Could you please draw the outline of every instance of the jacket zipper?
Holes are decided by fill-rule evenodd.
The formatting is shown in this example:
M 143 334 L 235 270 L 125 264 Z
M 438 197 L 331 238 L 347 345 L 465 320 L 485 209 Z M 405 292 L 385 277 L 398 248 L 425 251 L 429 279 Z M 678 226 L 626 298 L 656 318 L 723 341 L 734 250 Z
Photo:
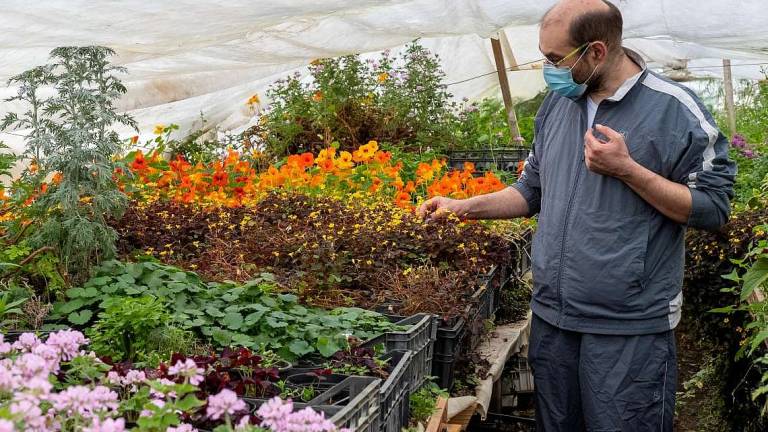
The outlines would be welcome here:
M 556 325 L 559 327 L 563 315 L 564 303 L 562 289 L 562 277 L 564 265 L 563 261 L 564 259 L 567 236 L 567 230 L 574 199 L 578 188 L 581 175 L 583 168 L 585 165 L 585 157 L 582 149 L 580 161 L 577 166 L 577 170 L 574 182 L 574 185 L 570 195 L 564 221 L 561 247 L 560 260 L 558 268 L 557 287 L 560 308 Z M 584 113 L 585 120 L 583 125 L 590 127 L 586 123 L 586 113 Z M 584 129 L 586 132 L 586 127 Z

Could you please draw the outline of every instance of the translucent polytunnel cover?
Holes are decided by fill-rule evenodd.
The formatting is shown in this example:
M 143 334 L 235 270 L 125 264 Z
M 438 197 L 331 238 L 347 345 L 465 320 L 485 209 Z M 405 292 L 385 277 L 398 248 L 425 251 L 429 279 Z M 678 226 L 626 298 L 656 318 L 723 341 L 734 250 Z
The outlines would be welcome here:
M 505 53 L 522 63 L 538 59 L 538 19 L 555 1 L 485 0 L 189 0 L 157 2 L 142 0 L 95 1 L 91 0 L 3 0 L 0 12 L 0 81 L 46 61 L 51 48 L 66 45 L 106 45 L 119 53 L 114 60 L 130 71 L 123 78 L 130 91 L 120 102 L 120 108 L 131 113 L 138 121 L 142 134 L 150 134 L 154 123 L 177 123 L 184 132 L 194 126 L 202 113 L 211 126 L 237 131 L 253 121 L 254 113 L 244 104 L 253 93 L 262 95 L 271 82 L 294 71 L 302 71 L 312 59 L 355 53 L 367 53 L 398 47 L 416 38 L 441 57 L 450 91 L 457 97 L 474 99 L 498 93 L 498 80 L 494 74 L 463 81 L 495 70 L 488 38 L 501 30 L 507 38 Z M 719 75 L 721 58 L 733 58 L 735 77 L 759 78 L 761 63 L 768 62 L 768 8 L 763 0 L 616 0 L 624 15 L 626 43 L 658 66 L 685 58 L 692 73 Z M 539 70 L 508 72 L 514 97 L 530 98 L 544 87 Z M 0 134 L 0 138 L 18 151 L 22 145 L 20 134 Z M 0 86 L 0 98 L 15 93 L 15 89 Z M 0 114 L 21 108 L 4 102 Z

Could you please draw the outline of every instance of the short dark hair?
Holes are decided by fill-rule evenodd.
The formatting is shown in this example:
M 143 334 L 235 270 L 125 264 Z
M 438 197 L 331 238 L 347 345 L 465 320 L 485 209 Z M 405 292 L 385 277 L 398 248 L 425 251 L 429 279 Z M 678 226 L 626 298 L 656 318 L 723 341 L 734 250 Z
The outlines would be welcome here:
M 609 50 L 614 51 L 622 47 L 622 37 L 623 19 L 620 10 L 612 3 L 606 0 L 602 1 L 608 6 L 608 10 L 591 11 L 575 17 L 570 24 L 569 36 L 574 47 L 578 47 L 590 42 L 597 41 L 603 41 L 608 46 Z

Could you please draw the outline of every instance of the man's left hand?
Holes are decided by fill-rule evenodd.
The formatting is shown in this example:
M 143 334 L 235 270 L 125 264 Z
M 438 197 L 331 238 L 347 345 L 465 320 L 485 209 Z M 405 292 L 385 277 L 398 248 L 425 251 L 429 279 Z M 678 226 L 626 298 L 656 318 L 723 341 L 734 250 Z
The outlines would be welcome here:
M 623 136 L 618 132 L 606 126 L 596 124 L 594 128 L 595 130 L 605 136 L 608 140 L 601 140 L 594 136 L 592 129 L 588 129 L 584 136 L 585 146 L 585 162 L 589 170 L 599 174 L 620 178 L 623 178 L 630 174 L 632 168 L 635 163 L 630 155 Z

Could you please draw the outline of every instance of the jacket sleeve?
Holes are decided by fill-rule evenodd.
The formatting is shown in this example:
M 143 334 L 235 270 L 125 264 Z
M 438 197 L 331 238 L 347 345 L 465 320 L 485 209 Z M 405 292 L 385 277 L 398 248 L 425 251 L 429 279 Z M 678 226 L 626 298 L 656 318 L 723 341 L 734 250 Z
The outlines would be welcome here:
M 729 142 L 714 126 L 714 122 L 707 112 L 705 121 L 693 123 L 687 133 L 681 140 L 685 145 L 672 174 L 674 180 L 688 186 L 692 197 L 692 206 L 688 221 L 688 226 L 708 230 L 716 230 L 727 222 L 730 214 L 730 201 L 733 197 L 733 185 L 737 168 L 735 164 L 728 156 Z
M 529 210 L 529 217 L 539 213 L 541 206 L 541 184 L 539 170 L 539 161 L 536 155 L 536 144 L 541 138 L 542 125 L 554 97 L 551 91 L 544 99 L 541 106 L 538 111 L 534 120 L 534 139 L 531 150 L 525 162 L 523 171 L 516 183 L 512 187 L 516 189 L 523 197 L 527 201 Z
M 533 147 L 525 162 L 523 171 L 516 183 L 512 187 L 516 189 L 523 197 L 527 201 L 529 212 L 528 217 L 532 216 L 539 212 L 541 205 L 541 185 L 539 175 L 539 165 Z

